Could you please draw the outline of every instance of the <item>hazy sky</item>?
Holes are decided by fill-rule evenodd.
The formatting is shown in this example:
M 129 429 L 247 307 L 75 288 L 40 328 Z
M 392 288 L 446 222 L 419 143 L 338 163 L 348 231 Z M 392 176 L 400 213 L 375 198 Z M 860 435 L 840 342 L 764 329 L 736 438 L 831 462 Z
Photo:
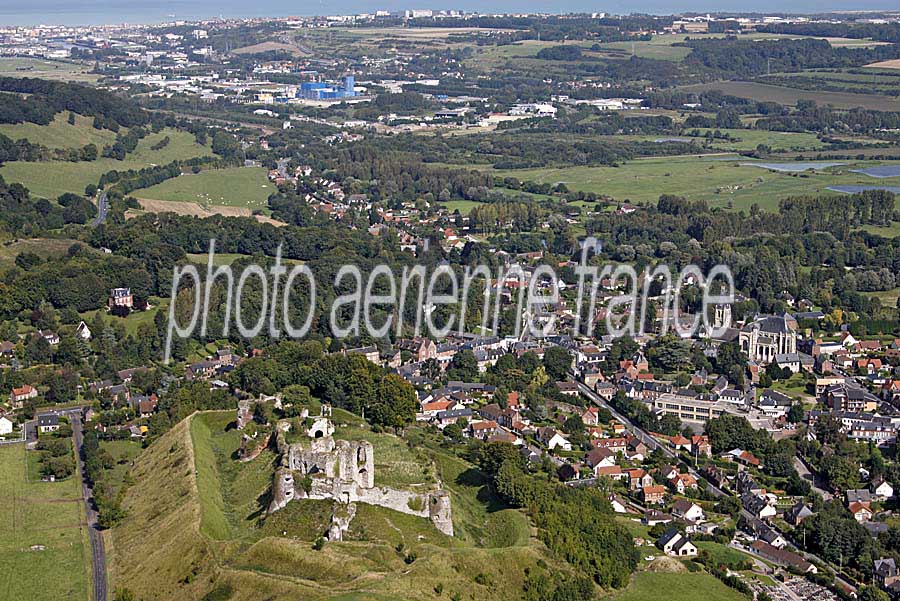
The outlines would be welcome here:
M 533 11 L 562 13 L 566 12 L 657 13 L 722 11 L 763 12 L 818 12 L 836 10 L 872 10 L 899 9 L 896 0 L 750 0 L 655 0 L 594 2 L 585 0 L 452 0 L 448 2 L 422 0 L 256 0 L 252 2 L 239 0 L 0 0 L 0 24 L 21 24 L 56 23 L 85 24 L 131 22 L 159 22 L 173 18 L 191 18 L 304 15 L 353 13 L 416 8 L 452 8 L 470 11 L 493 12 Z

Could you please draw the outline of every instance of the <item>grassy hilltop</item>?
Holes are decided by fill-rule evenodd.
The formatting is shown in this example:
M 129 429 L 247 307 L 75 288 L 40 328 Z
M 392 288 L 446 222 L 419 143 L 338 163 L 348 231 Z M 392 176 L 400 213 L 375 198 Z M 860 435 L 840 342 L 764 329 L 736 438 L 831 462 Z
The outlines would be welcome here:
M 463 461 L 436 451 L 409 448 L 403 440 L 391 435 L 362 432 L 362 424 L 347 424 L 338 430 L 337 436 L 364 434 L 376 446 L 376 465 L 387 481 L 402 482 L 415 462 L 425 459 L 451 492 L 457 536 L 449 538 L 436 530 L 429 520 L 361 503 L 345 542 L 328 543 L 322 551 L 313 551 L 312 542 L 325 531 L 331 515 L 331 501 L 296 501 L 270 518 L 263 517 L 276 456 L 268 450 L 251 463 L 236 463 L 232 458 L 241 436 L 231 425 L 233 412 L 198 413 L 179 424 L 141 454 L 132 472 L 135 483 L 128 491 L 125 505 L 129 516 L 110 533 L 112 589 L 129 588 L 138 598 L 169 599 L 224 599 L 240 600 L 341 598 L 346 599 L 417 599 L 450 598 L 457 593 L 464 599 L 506 599 L 512 591 L 521 591 L 527 569 L 567 570 L 553 561 L 531 533 L 527 518 L 519 511 L 501 508 L 485 488 L 483 476 Z M 417 557 L 409 564 L 407 554 Z

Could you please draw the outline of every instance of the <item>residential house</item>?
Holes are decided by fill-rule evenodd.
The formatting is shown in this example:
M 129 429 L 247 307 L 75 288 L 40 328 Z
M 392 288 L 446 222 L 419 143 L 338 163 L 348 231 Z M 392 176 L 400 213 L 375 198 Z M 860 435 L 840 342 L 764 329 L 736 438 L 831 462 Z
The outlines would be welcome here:
M 874 575 L 875 579 L 881 588 L 887 589 L 896 582 L 900 581 L 900 573 L 893 558 L 881 558 L 874 561 Z
M 614 494 L 610 494 L 608 499 L 612 508 L 615 513 L 627 513 L 627 505 L 625 501 L 621 499 L 618 495 Z
M 873 514 L 867 503 L 853 502 L 848 505 L 848 509 L 857 522 L 861 523 L 869 521 L 873 518 Z
M 646 512 L 642 520 L 643 523 L 650 527 L 660 524 L 667 524 L 674 521 L 674 517 L 672 515 L 652 509 Z
M 745 509 L 755 517 L 759 519 L 767 519 L 773 517 L 777 514 L 776 508 L 769 504 L 766 499 L 748 492 L 741 495 L 741 502 Z
M 629 478 L 629 489 L 633 491 L 642 489 L 649 486 L 653 485 L 653 477 L 641 468 L 626 470 Z
M 709 458 L 712 457 L 712 448 L 707 435 L 694 435 L 691 439 L 691 447 L 690 452 L 695 457 L 705 457 Z
M 598 417 L 599 415 L 599 408 L 591 406 L 585 409 L 582 413 L 580 417 L 585 426 L 594 426 L 598 425 L 599 421 Z
M 427 338 L 416 337 L 412 339 L 405 339 L 398 341 L 397 346 L 401 351 L 409 351 L 412 355 L 412 360 L 416 362 L 422 362 L 428 359 L 436 358 L 437 352 L 437 348 L 434 342 Z
M 10 398 L 11 404 L 15 407 L 20 407 L 24 401 L 37 397 L 38 393 L 34 387 L 28 384 L 22 385 L 24 386 L 13 388 L 10 394 Z
M 761 463 L 759 459 L 749 452 L 739 449 L 735 449 L 725 454 L 723 457 L 744 465 L 750 467 L 759 467 Z
M 751 534 L 759 540 L 762 540 L 776 548 L 783 549 L 788 545 L 788 541 L 780 534 L 780 532 L 767 523 L 759 519 L 751 518 L 744 522 L 744 528 Z
M 586 463 L 593 469 L 600 467 L 610 467 L 616 464 L 616 454 L 613 452 L 605 448 L 595 448 L 586 454 Z
M 4 415 L 0 417 L 0 435 L 6 435 L 11 434 L 14 428 L 15 424 L 8 416 Z
M 645 504 L 663 504 L 666 492 L 665 487 L 658 485 L 649 485 L 641 488 L 642 499 Z
M 696 556 L 698 551 L 696 546 L 691 543 L 689 539 L 675 528 L 669 528 L 657 542 L 657 544 L 664 553 L 671 556 L 684 557 Z
M 580 393 L 579 392 L 578 384 L 573 381 L 562 381 L 554 383 L 558 391 L 565 396 L 578 397 Z
M 882 501 L 887 499 L 893 497 L 894 491 L 892 486 L 887 481 L 882 478 L 879 478 L 871 483 L 870 488 L 874 499 L 878 501 Z
M 92 332 L 84 321 L 81 321 L 77 327 L 75 331 L 75 337 L 81 340 L 86 341 L 90 340 L 92 336 Z
M 54 432 L 59 430 L 59 418 L 57 414 L 53 413 L 54 414 L 44 414 L 38 416 L 38 429 L 40 433 Z
M 787 414 L 793 402 L 791 398 L 779 392 L 772 390 L 767 390 L 762 393 L 758 402 L 758 407 L 766 417 L 777 419 Z
M 51 330 L 39 330 L 37 331 L 37 335 L 43 338 L 49 345 L 54 346 L 58 345 L 60 341 L 59 335 Z
M 495 421 L 488 420 L 470 422 L 468 430 L 468 435 L 474 439 L 484 440 L 495 434 L 498 430 L 498 425 Z
M 121 308 L 132 309 L 134 305 L 134 299 L 130 288 L 111 288 L 108 299 L 108 308 L 111 310 L 115 308 Z
M 620 466 L 616 465 L 610 466 L 598 466 L 594 468 L 594 475 L 596 478 L 607 477 L 616 480 L 623 480 L 628 478 L 628 474 L 622 470 Z
M 604 438 L 602 439 L 596 439 L 592 441 L 593 446 L 598 449 L 601 448 L 609 450 L 614 454 L 619 453 L 623 453 L 626 451 L 628 442 L 626 438 Z
M 471 419 L 474 414 L 472 410 L 467 408 L 460 408 L 462 409 L 457 409 L 442 411 L 437 414 L 435 421 L 438 427 L 442 429 L 448 425 L 457 423 L 461 419 Z
M 572 443 L 566 438 L 562 432 L 554 428 L 548 427 L 538 428 L 537 434 L 540 441 L 547 446 L 548 449 L 552 451 L 558 447 L 565 451 L 572 451 Z
M 679 494 L 685 494 L 686 490 L 692 489 L 696 490 L 698 487 L 698 482 L 692 475 L 684 473 L 676 475 L 672 480 L 672 485 Z
M 807 518 L 816 514 L 803 502 L 798 502 L 798 503 L 785 512 L 785 520 L 790 524 L 794 526 L 799 526 L 802 521 Z
M 702 508 L 698 505 L 686 499 L 680 499 L 673 504 L 672 511 L 674 516 L 690 522 L 699 522 L 704 520 L 704 514 Z

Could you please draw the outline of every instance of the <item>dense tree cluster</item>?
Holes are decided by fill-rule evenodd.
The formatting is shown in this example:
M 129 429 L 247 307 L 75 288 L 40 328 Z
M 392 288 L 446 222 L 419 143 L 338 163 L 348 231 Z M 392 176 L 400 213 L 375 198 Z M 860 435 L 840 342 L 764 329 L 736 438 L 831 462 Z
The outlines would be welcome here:
M 611 508 L 604 492 L 595 488 L 573 488 L 534 477 L 525 472 L 517 450 L 507 443 L 488 443 L 484 448 L 476 451 L 476 459 L 484 472 L 490 475 L 497 493 L 512 506 L 525 508 L 538 528 L 540 537 L 554 555 L 568 562 L 580 572 L 591 577 L 598 585 L 609 588 L 620 588 L 625 586 L 637 565 L 639 553 L 632 543 L 631 537 L 621 526 L 611 519 Z
M 67 110 L 86 116 L 100 116 L 121 126 L 130 127 L 144 125 L 149 122 L 148 114 L 131 101 L 94 87 L 35 78 L 22 78 L 0 77 L 0 91 L 14 94 L 3 94 L 3 99 L 0 103 L 0 122 L 9 123 L 32 122 L 41 125 L 48 125 L 56 113 Z M 23 98 L 22 94 L 28 94 L 27 99 Z
M 770 71 L 791 72 L 817 68 L 852 67 L 900 57 L 900 45 L 886 45 L 869 48 L 841 48 L 832 46 L 828 41 L 819 39 L 743 40 L 732 38 L 718 39 L 697 39 L 684 42 L 693 51 L 683 60 L 686 65 L 703 67 L 724 74 L 733 79 L 763 75 Z

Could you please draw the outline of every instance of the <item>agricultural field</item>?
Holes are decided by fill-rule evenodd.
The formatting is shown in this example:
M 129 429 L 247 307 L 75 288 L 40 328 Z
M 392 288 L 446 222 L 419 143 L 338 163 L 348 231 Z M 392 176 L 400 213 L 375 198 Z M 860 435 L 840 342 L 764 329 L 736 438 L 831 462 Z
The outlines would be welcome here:
M 197 144 L 192 133 L 170 130 L 164 130 L 157 133 L 151 133 L 140 141 L 135 151 L 127 156 L 123 161 L 107 158 L 103 158 L 90 162 L 66 162 L 62 161 L 44 162 L 10 162 L 0 167 L 0 173 L 7 182 L 19 182 L 26 186 L 34 195 L 50 199 L 54 199 L 66 192 L 83 194 L 87 184 L 97 184 L 102 174 L 112 170 L 138 169 L 211 154 L 208 147 Z M 152 150 L 152 146 L 168 135 L 171 142 L 160 150 Z
M 823 94 L 845 93 L 861 95 L 874 95 L 883 98 L 897 98 L 897 91 L 900 84 L 900 74 L 888 69 L 855 68 L 851 69 L 827 69 L 785 73 L 777 73 L 757 79 L 757 83 Z
M 52 149 L 66 149 L 79 148 L 89 144 L 95 144 L 100 151 L 105 146 L 114 143 L 117 134 L 109 130 L 98 130 L 93 127 L 93 118 L 80 115 L 75 115 L 75 125 L 69 124 L 68 119 L 69 113 L 64 111 L 56 114 L 53 121 L 47 125 L 39 125 L 32 123 L 8 124 L 0 124 L 0 133 L 14 140 L 18 140 L 24 138 L 33 143 L 42 145 Z
M 80 481 L 77 477 L 52 483 L 26 478 L 26 450 L 22 444 L 0 446 L 0 503 L 4 508 L 5 518 L 0 526 L 0 554 L 3 558 L 0 580 L 0 597 L 10 601 L 55 601 L 60 599 L 89 600 L 91 591 L 90 558 Z
M 2 57 L 0 61 L 0 75 L 4 76 L 25 77 L 33 77 L 53 80 L 86 83 L 96 82 L 100 76 L 87 72 L 94 66 L 86 64 L 73 62 L 33 58 L 15 57 Z
M 142 200 L 167 201 L 196 203 L 202 207 L 218 205 L 242 208 L 249 211 L 266 208 L 268 196 L 277 190 L 268 180 L 266 170 L 262 168 L 236 167 L 231 168 L 203 171 L 197 174 L 187 174 L 135 192 L 134 195 Z
M 763 210 L 776 211 L 780 199 L 792 195 L 829 193 L 827 187 L 837 185 L 878 185 L 882 183 L 863 174 L 850 172 L 859 165 L 853 163 L 820 171 L 805 172 L 797 174 L 778 172 L 742 164 L 751 162 L 741 157 L 718 159 L 714 157 L 678 157 L 637 159 L 616 167 L 586 167 L 548 168 L 528 170 L 496 170 L 491 173 L 544 183 L 565 183 L 570 190 L 591 192 L 612 197 L 617 202 L 655 203 L 660 194 L 672 194 L 709 201 L 709 205 L 747 211 L 754 202 Z
M 812 91 L 745 81 L 724 81 L 682 86 L 678 89 L 687 92 L 700 92 L 710 90 L 717 90 L 723 93 L 744 98 L 749 98 L 762 102 L 775 102 L 787 105 L 794 105 L 799 100 L 811 100 L 820 105 L 832 105 L 837 108 L 847 109 L 858 107 L 881 111 L 900 111 L 900 98 L 883 95 L 824 91 Z

